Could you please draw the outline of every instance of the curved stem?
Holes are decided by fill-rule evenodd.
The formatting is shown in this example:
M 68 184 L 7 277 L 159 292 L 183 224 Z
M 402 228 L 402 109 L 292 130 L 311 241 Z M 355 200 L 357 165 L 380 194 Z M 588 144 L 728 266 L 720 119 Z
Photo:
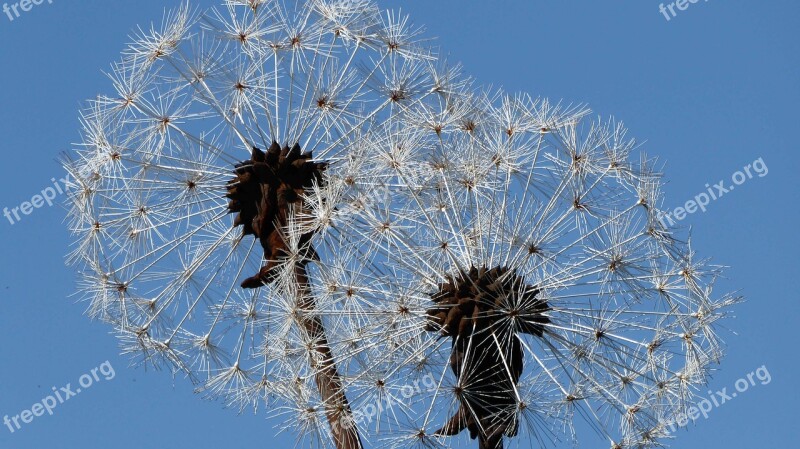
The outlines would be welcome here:
M 320 395 L 325 405 L 326 415 L 331 428 L 334 441 L 337 449 L 362 449 L 362 444 L 354 422 L 351 409 L 348 401 L 327 339 L 322 321 L 318 316 L 302 318 L 301 324 L 308 337 L 315 342 L 311 359 L 319 366 L 313 366 L 316 372 L 315 379 Z M 298 288 L 299 302 L 300 308 L 306 312 L 313 311 L 316 305 L 315 299 L 309 288 L 308 275 L 305 263 L 296 263 L 295 268 L 295 280 Z

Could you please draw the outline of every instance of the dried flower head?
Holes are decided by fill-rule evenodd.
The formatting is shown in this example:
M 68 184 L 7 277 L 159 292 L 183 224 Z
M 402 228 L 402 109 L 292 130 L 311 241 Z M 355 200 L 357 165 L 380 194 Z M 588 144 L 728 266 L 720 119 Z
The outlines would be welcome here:
M 589 120 L 584 108 L 564 108 L 523 96 L 484 96 L 481 107 L 462 112 L 457 102 L 437 110 L 408 111 L 408 126 L 386 141 L 372 146 L 373 159 L 402 160 L 402 164 L 386 164 L 382 178 L 392 195 L 348 223 L 350 234 L 365 236 L 362 244 L 381 254 L 372 258 L 392 273 L 384 293 L 387 303 L 404 304 L 406 320 L 396 321 L 396 338 L 386 334 L 370 366 L 399 379 L 436 378 L 437 387 L 414 395 L 404 420 L 406 436 L 423 434 L 445 445 L 446 438 L 462 434 L 478 440 L 480 449 L 502 448 L 505 442 L 523 445 L 575 437 L 573 424 L 579 415 L 613 447 L 653 447 L 664 437 L 664 424 L 693 405 L 693 393 L 722 354 L 716 326 L 737 298 L 713 295 L 712 287 L 720 269 L 696 258 L 690 247 L 658 222 L 659 180 L 652 160 L 631 158 L 636 145 L 620 123 Z M 395 142 L 412 143 L 415 150 L 399 159 Z M 432 128 L 431 123 L 455 113 L 448 125 Z
M 89 315 L 112 324 L 122 340 L 124 351 L 155 365 L 186 373 L 204 394 L 241 406 L 281 405 L 299 414 L 291 419 L 300 432 L 341 448 L 356 448 L 362 444 L 355 428 L 339 425 L 353 416 L 345 389 L 362 353 L 356 334 L 367 332 L 367 308 L 375 305 L 377 274 L 339 229 L 352 214 L 374 201 L 371 187 L 380 184 L 374 161 L 365 160 L 365 137 L 401 127 L 403 111 L 439 101 L 437 91 L 460 91 L 467 84 L 454 72 L 448 81 L 437 78 L 431 61 L 435 59 L 405 15 L 380 12 L 372 2 L 362 0 L 256 1 L 228 0 L 219 8 L 200 15 L 185 6 L 165 15 L 164 24 L 139 31 L 109 75 L 115 92 L 92 100 L 82 115 L 84 141 L 64 162 L 76 185 L 70 193 L 70 225 L 77 241 L 68 260 L 82 267 L 80 290 L 89 302 Z

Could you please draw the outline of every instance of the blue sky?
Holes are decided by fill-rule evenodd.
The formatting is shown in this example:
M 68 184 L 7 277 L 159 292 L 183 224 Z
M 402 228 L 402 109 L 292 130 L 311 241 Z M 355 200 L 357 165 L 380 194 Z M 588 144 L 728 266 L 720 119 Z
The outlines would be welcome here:
M 796 321 L 800 307 L 799 250 L 796 171 L 800 166 L 796 131 L 800 98 L 800 3 L 794 1 L 702 0 L 668 20 L 659 11 L 659 0 L 492 0 L 378 1 L 383 8 L 400 6 L 437 38 L 437 44 L 481 83 L 569 102 L 587 102 L 596 113 L 621 118 L 649 153 L 665 162 L 667 209 L 677 208 L 722 179 L 728 186 L 734 173 L 760 158 L 769 171 L 764 177 L 756 175 L 679 224 L 692 227 L 697 252 L 729 267 L 719 288 L 740 290 L 748 301 L 736 308 L 736 319 L 729 321 L 728 356 L 709 388 L 732 390 L 736 381 L 765 364 L 773 380 L 767 385 L 758 384 L 677 434 L 674 448 L 719 447 L 730 449 L 758 447 L 792 447 L 800 437 L 794 417 L 800 396 L 791 383 L 798 369 Z M 69 240 L 60 207 L 44 205 L 13 225 L 0 216 L 0 416 L 17 414 L 51 393 L 51 386 L 77 385 L 80 376 L 109 360 L 116 377 L 106 381 L 101 371 L 93 386 L 15 433 L 0 426 L 0 449 L 38 449 L 46 447 L 199 448 L 235 445 L 291 445 L 291 435 L 277 437 L 264 416 L 242 415 L 198 398 L 186 381 L 128 366 L 108 328 L 83 317 L 84 304 L 75 303 L 73 273 L 63 262 Z M 110 89 L 103 71 L 117 58 L 134 26 L 161 19 L 166 1 L 47 0 L 12 21 L 0 14 L 0 167 L 0 208 L 19 206 L 63 176 L 56 157 L 78 140 L 78 112 L 83 100 Z M 212 5 L 215 1 L 194 1 L 195 6 Z

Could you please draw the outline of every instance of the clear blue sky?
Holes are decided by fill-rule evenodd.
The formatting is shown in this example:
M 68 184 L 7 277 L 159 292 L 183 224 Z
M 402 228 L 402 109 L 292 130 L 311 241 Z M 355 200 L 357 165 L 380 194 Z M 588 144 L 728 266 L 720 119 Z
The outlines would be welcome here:
M 380 0 L 381 7 L 403 7 L 449 55 L 482 83 L 567 101 L 587 103 L 598 113 L 623 119 L 635 136 L 646 142 L 645 151 L 666 163 L 668 208 L 676 208 L 721 179 L 728 184 L 733 173 L 761 157 L 770 173 L 755 177 L 680 223 L 692 227 L 697 252 L 730 267 L 720 285 L 723 290 L 741 289 L 748 301 L 736 308 L 737 319 L 729 321 L 728 356 L 710 388 L 732 390 L 735 381 L 766 363 L 772 379 L 718 408 L 672 442 L 674 448 L 711 448 L 795 447 L 800 436 L 796 421 L 798 390 L 792 383 L 800 367 L 797 355 L 800 293 L 797 172 L 800 162 L 797 134 L 800 92 L 800 1 L 701 0 L 669 21 L 658 11 L 659 0 L 414 0 L 406 2 Z M 117 372 L 114 380 L 102 381 L 13 434 L 0 426 L 0 448 L 17 449 L 114 447 L 118 449 L 151 448 L 289 447 L 291 436 L 277 437 L 264 415 L 238 415 L 216 403 L 202 401 L 182 378 L 173 382 L 168 374 L 129 368 L 107 326 L 90 322 L 71 296 L 75 277 L 63 263 L 68 241 L 61 208 L 44 206 L 13 225 L 0 215 L 0 416 L 17 414 L 50 393 L 52 386 L 77 385 L 79 377 L 108 359 Z M 51 185 L 50 178 L 63 176 L 56 157 L 78 140 L 78 110 L 83 100 L 110 89 L 103 72 L 117 58 L 134 26 L 160 19 L 165 5 L 174 1 L 48 0 L 12 21 L 0 14 L 0 207 L 14 207 Z M 216 2 L 194 1 L 202 7 Z

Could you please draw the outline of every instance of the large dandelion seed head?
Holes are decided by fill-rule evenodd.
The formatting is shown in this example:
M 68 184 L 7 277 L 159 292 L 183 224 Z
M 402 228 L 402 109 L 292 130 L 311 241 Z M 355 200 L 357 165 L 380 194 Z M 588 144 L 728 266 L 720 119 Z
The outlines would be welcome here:
M 320 345 L 321 336 L 302 327 L 317 321 L 325 328 L 325 344 L 341 350 L 344 369 L 364 350 L 350 347 L 359 333 L 367 333 L 363 311 L 376 298 L 375 276 L 336 227 L 375 198 L 368 195 L 375 183 L 373 163 L 358 157 L 366 149 L 365 136 L 397 127 L 402 109 L 437 101 L 434 83 L 451 91 L 461 88 L 434 76 L 432 56 L 419 39 L 420 30 L 398 13 L 381 13 L 372 2 L 347 0 L 277 1 L 226 1 L 221 7 L 202 14 L 184 6 L 165 15 L 162 25 L 139 30 L 110 74 L 113 92 L 96 97 L 82 113 L 83 141 L 64 163 L 75 183 L 70 192 L 70 226 L 77 240 L 68 259 L 82 268 L 79 288 L 89 303 L 89 315 L 115 325 L 126 351 L 146 361 L 189 374 L 203 392 L 243 406 L 259 400 L 292 400 L 298 379 L 308 390 L 321 363 L 306 351 Z M 308 291 L 318 300 L 310 304 Z

